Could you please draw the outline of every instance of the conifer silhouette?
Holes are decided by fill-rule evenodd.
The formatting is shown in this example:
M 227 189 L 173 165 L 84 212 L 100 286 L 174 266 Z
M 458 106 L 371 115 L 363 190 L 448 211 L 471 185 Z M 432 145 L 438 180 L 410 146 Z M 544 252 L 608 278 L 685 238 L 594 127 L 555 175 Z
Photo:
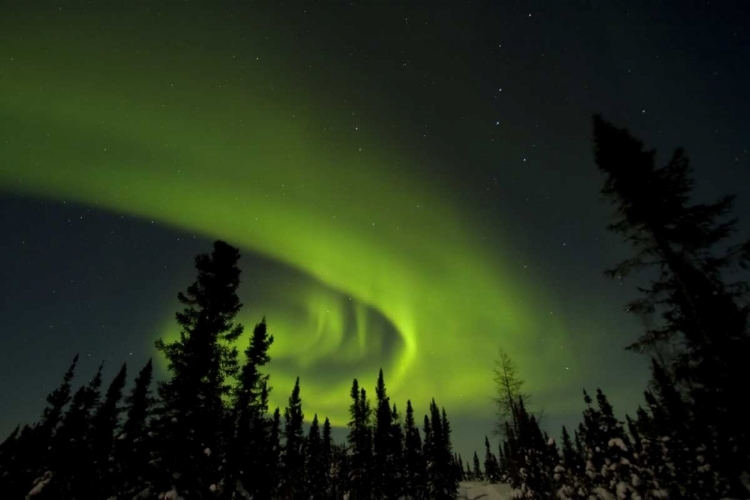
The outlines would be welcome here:
M 631 135 L 628 130 L 615 127 L 598 115 L 593 118 L 595 162 L 606 177 L 602 193 L 616 206 L 617 220 L 608 226 L 609 230 L 619 235 L 632 246 L 635 254 L 606 272 L 610 277 L 620 278 L 644 269 L 655 269 L 659 275 L 647 286 L 640 289 L 642 297 L 627 304 L 627 310 L 643 318 L 647 327 L 645 333 L 630 349 L 657 355 L 664 346 L 676 349 L 668 367 L 676 380 L 690 396 L 692 433 L 701 434 L 711 460 L 726 482 L 726 494 L 744 497 L 748 492 L 739 481 L 740 473 L 750 467 L 750 431 L 745 423 L 742 399 L 735 396 L 742 393 L 746 376 L 744 365 L 750 355 L 749 308 L 740 302 L 749 290 L 748 282 L 728 282 L 729 273 L 738 266 L 746 269 L 750 263 L 750 242 L 723 249 L 736 227 L 736 219 L 728 219 L 734 197 L 726 196 L 713 203 L 691 204 L 693 185 L 688 158 L 682 149 L 677 149 L 664 167 L 656 167 L 655 150 L 645 150 L 642 142 Z

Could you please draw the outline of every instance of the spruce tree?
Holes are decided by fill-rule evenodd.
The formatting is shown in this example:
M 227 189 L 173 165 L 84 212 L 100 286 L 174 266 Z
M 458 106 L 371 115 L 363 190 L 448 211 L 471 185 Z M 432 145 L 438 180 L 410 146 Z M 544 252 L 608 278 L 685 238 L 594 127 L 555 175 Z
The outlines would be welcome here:
M 227 443 L 227 463 L 224 469 L 224 487 L 228 492 L 237 489 L 237 481 L 243 482 L 243 489 L 252 495 L 258 495 L 257 488 L 263 484 L 267 475 L 261 482 L 250 478 L 250 470 L 260 474 L 268 466 L 267 459 L 269 432 L 266 416 L 270 389 L 268 385 L 269 376 L 262 373 L 261 369 L 271 361 L 268 352 L 275 338 L 268 333 L 265 318 L 255 326 L 247 348 L 244 350 L 245 361 L 240 370 L 237 384 L 232 393 L 232 410 L 225 430 L 230 438 Z
M 452 433 L 451 426 L 444 407 L 441 410 L 441 418 L 440 418 L 442 433 L 442 458 L 446 472 L 442 486 L 448 498 L 454 498 L 457 493 L 460 479 L 460 475 L 453 465 L 453 456 L 454 456 L 451 437 Z
M 305 490 L 305 458 L 303 453 L 304 437 L 302 428 L 304 419 L 300 394 L 299 376 L 297 377 L 294 388 L 289 398 L 287 407 L 284 412 L 284 444 L 282 448 L 281 463 L 281 472 L 283 479 L 283 483 L 280 497 L 286 499 L 296 499 L 304 496 Z
M 583 467 L 581 462 L 581 458 L 575 449 L 571 438 L 567 429 L 564 425 L 562 428 L 562 452 L 557 465 L 554 469 L 555 495 L 561 500 L 583 500 L 586 498 L 585 493 L 581 488 L 581 476 L 583 473 Z
M 77 353 L 64 375 L 62 383 L 51 393 L 46 397 L 47 406 L 43 411 L 42 417 L 39 423 L 36 427 L 37 436 L 40 442 L 44 444 L 46 449 L 55 432 L 57 431 L 62 422 L 63 411 L 70 401 L 71 397 L 71 383 L 74 376 L 79 358 Z
M 500 481 L 499 474 L 499 467 L 497 461 L 497 459 L 492 452 L 490 446 L 489 440 L 487 436 L 485 438 L 485 457 L 484 464 L 485 476 L 485 480 L 486 480 L 492 483 L 496 483 Z
M 422 443 L 418 428 L 416 427 L 413 408 L 410 399 L 407 403 L 406 414 L 404 424 L 404 434 L 405 438 L 404 451 L 404 493 L 407 499 L 419 499 L 424 498 L 425 486 L 425 461 L 422 449 Z
M 726 482 L 718 473 L 711 459 L 710 442 L 706 443 L 706 434 L 699 432 L 691 432 L 689 419 L 685 418 L 689 408 L 678 393 L 659 363 L 654 360 L 652 367 L 652 390 L 647 390 L 644 394 L 648 411 L 639 407 L 636 420 L 631 422 L 631 435 L 637 435 L 637 447 L 640 461 L 645 469 L 653 472 L 653 489 L 665 492 L 671 497 L 689 499 L 707 498 L 719 493 L 727 491 Z
M 326 416 L 323 427 L 322 438 L 322 457 L 324 476 L 323 478 L 324 498 L 332 498 L 332 482 L 334 478 L 333 470 L 333 461 L 334 445 L 331 433 L 331 425 L 329 420 Z
M 91 429 L 94 410 L 99 403 L 103 364 L 98 369 L 95 375 L 86 386 L 81 386 L 76 392 L 67 411 L 64 416 L 59 430 L 55 435 L 52 446 L 50 471 L 53 475 L 39 496 L 40 499 L 54 498 L 65 499 L 84 497 L 85 477 L 92 466 L 91 439 Z M 37 481 L 42 478 L 38 476 Z
M 393 485 L 392 492 L 397 499 L 403 497 L 404 491 L 404 437 L 400 421 L 400 417 L 394 402 L 391 413 L 391 418 L 390 441 L 392 457 L 392 468 L 393 472 L 392 481 Z
M 641 498 L 651 496 L 659 498 L 662 493 L 652 471 L 644 467 L 640 457 L 633 453 L 629 438 L 625 432 L 622 423 L 615 416 L 612 408 L 603 392 L 597 388 L 597 408 L 593 407 L 591 398 L 584 391 L 584 396 L 587 408 L 584 412 L 584 421 L 581 426 L 581 432 L 584 444 L 584 452 L 586 479 L 581 488 L 590 495 L 602 495 L 606 493 L 621 498 Z
M 483 481 L 485 478 L 480 466 L 479 458 L 475 450 L 473 458 L 473 477 L 475 481 Z
M 337 500 L 344 498 L 353 498 L 350 493 L 350 488 L 349 484 L 351 456 L 347 452 L 347 446 L 343 444 L 333 444 L 332 449 L 331 480 L 330 494 L 329 498 Z
M 395 464 L 395 459 L 392 424 L 392 411 L 389 398 L 387 394 L 382 369 L 380 369 L 376 388 L 376 409 L 373 442 L 373 498 L 377 500 L 396 500 L 398 494 L 394 477 L 396 473 Z
M 304 498 L 315 499 L 320 499 L 325 498 L 326 477 L 327 473 L 322 439 L 321 438 L 317 414 L 315 414 L 307 437 L 305 441 L 305 461 L 304 474 L 305 472 Z
M 159 437 L 158 464 L 161 474 L 160 491 L 174 490 L 179 494 L 195 496 L 207 494 L 220 480 L 219 466 L 223 458 L 223 431 L 226 427 L 227 414 L 223 400 L 230 395 L 231 388 L 227 379 L 237 376 L 238 370 L 237 350 L 233 345 L 243 331 L 243 326 L 233 320 L 242 307 L 237 295 L 240 279 L 240 270 L 237 266 L 240 255 L 238 250 L 222 241 L 215 241 L 212 254 L 201 254 L 196 257 L 195 264 L 198 274 L 196 281 L 188 287 L 185 293 L 179 292 L 178 299 L 185 309 L 176 313 L 176 319 L 181 329 L 179 339 L 169 343 L 157 339 L 155 346 L 165 357 L 172 377 L 158 385 L 161 405 L 157 431 Z
M 122 398 L 122 392 L 126 383 L 127 371 L 126 363 L 121 368 L 110 384 L 102 404 L 98 406 L 92 419 L 91 430 L 91 478 L 87 493 L 89 497 L 108 498 L 118 492 L 114 487 L 115 478 L 114 459 L 112 454 L 116 431 L 119 425 L 119 419 L 121 411 L 119 404 Z
M 425 414 L 423 424 L 423 431 L 424 437 L 423 448 L 423 452 L 425 463 L 425 497 L 431 499 L 437 497 L 437 486 L 438 465 L 436 459 L 436 450 L 435 435 L 429 417 Z
M 428 498 L 441 499 L 455 498 L 458 487 L 458 475 L 453 466 L 453 455 L 450 437 L 450 425 L 443 409 L 442 415 L 433 398 L 430 405 L 430 417 L 425 416 L 425 440 L 423 449 L 426 462 L 426 475 Z
M 642 297 L 629 303 L 626 310 L 648 319 L 646 332 L 629 348 L 642 352 L 655 353 L 663 346 L 680 346 L 669 368 L 683 388 L 689 393 L 692 408 L 691 433 L 701 434 L 711 461 L 725 482 L 726 495 L 743 496 L 749 494 L 739 481 L 740 473 L 750 467 L 750 433 L 745 422 L 743 400 L 735 396 L 744 391 L 745 364 L 750 354 L 749 308 L 742 302 L 749 289 L 748 282 L 728 282 L 728 275 L 738 266 L 746 269 L 750 261 L 750 242 L 724 249 L 736 226 L 736 219 L 726 220 L 732 208 L 733 197 L 727 196 L 713 203 L 691 204 L 693 181 L 688 160 L 682 149 L 677 149 L 664 167 L 656 167 L 655 150 L 644 150 L 644 144 L 625 129 L 619 129 L 596 115 L 594 121 L 595 161 L 606 177 L 602 193 L 616 206 L 618 219 L 607 228 L 620 235 L 633 247 L 636 254 L 606 272 L 613 277 L 622 278 L 636 271 L 655 269 L 656 276 L 647 287 L 640 288 Z M 655 314 L 660 315 L 661 321 L 650 321 Z
M 349 433 L 347 438 L 351 451 L 350 461 L 348 465 L 348 481 L 349 497 L 353 500 L 365 500 L 371 498 L 373 485 L 372 478 L 372 432 L 370 426 L 371 410 L 365 389 L 358 386 L 358 381 L 354 379 L 350 394 L 352 398 L 350 409 Z
M 268 442 L 269 450 L 263 470 L 265 476 L 259 479 L 258 495 L 259 498 L 274 498 L 279 487 L 280 480 L 280 476 L 282 448 L 280 440 L 281 430 L 281 415 L 278 406 L 274 411 L 273 415 L 268 424 L 269 428 L 269 435 Z
M 509 428 L 511 435 L 510 449 L 512 465 L 510 476 L 511 484 L 514 488 L 514 494 L 516 498 L 532 499 L 545 498 L 552 493 L 554 486 L 553 482 L 554 470 L 557 460 L 556 449 L 549 449 L 554 446 L 554 442 L 545 442 L 543 434 L 538 425 L 538 420 L 526 410 L 523 399 L 519 398 L 516 404 L 518 433 Z
M 114 482 L 118 492 L 125 498 L 131 498 L 153 486 L 154 474 L 149 464 L 151 457 L 151 440 L 149 436 L 149 419 L 155 400 L 151 394 L 151 385 L 153 374 L 152 360 L 150 358 L 145 366 L 140 370 L 130 393 L 125 399 L 125 419 L 120 433 L 117 437 L 114 444 L 114 452 L 116 471 L 116 478 Z

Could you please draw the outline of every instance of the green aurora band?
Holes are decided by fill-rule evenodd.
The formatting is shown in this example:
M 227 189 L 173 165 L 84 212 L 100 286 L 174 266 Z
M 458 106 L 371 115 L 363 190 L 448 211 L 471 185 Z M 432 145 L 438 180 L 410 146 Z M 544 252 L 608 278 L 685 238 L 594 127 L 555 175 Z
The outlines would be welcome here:
M 132 14 L 141 27 L 132 34 L 122 17 L 71 16 L 53 25 L 45 24 L 42 13 L 0 21 L 0 105 L 3 158 L 0 173 L 0 190 L 75 202 L 118 213 L 132 214 L 195 234 L 221 239 L 289 268 L 288 279 L 278 280 L 243 265 L 243 280 L 259 280 L 262 296 L 242 296 L 249 312 L 240 317 L 248 333 L 264 313 L 276 340 L 271 352 L 272 406 L 283 406 L 296 376 L 300 375 L 307 414 L 328 415 L 337 426 L 347 421 L 348 391 L 354 376 L 370 390 L 382 365 L 392 399 L 402 408 L 409 397 L 421 410 L 433 395 L 453 414 L 490 414 L 491 370 L 497 347 L 506 347 L 525 370 L 529 391 L 553 392 L 560 379 L 543 375 L 568 365 L 575 367 L 562 324 L 556 318 L 535 313 L 531 303 L 548 299 L 502 262 L 511 249 L 481 238 L 481 219 L 463 204 L 447 183 L 416 172 L 428 170 L 410 159 L 409 151 L 389 134 L 337 102 L 332 89 L 308 89 L 294 77 L 294 59 L 280 49 L 260 48 L 258 59 L 246 49 L 234 49 L 242 64 L 233 56 L 231 29 L 213 27 L 217 36 L 201 38 L 164 26 L 156 27 Z M 177 335 L 171 308 L 157 327 L 167 340 Z M 246 46 L 263 43 L 262 19 Z M 342 69 L 342 86 L 362 84 Z

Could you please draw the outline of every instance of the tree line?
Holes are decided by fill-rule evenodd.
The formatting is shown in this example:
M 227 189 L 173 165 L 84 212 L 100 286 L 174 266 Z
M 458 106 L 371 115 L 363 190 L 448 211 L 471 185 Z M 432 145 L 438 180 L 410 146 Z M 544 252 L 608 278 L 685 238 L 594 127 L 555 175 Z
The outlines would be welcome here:
M 212 253 L 196 257 L 197 280 L 177 296 L 184 308 L 175 315 L 182 332 L 175 342 L 156 341 L 156 348 L 167 360 L 170 377 L 156 385 L 156 394 L 152 393 L 153 366 L 150 360 L 140 371 L 129 394 L 123 398 L 128 369 L 124 364 L 102 395 L 102 364 L 90 381 L 73 392 L 72 383 L 79 357 L 75 356 L 60 385 L 46 397 L 47 404 L 38 422 L 17 427 L 0 446 L 0 495 L 6 499 L 109 499 L 342 499 L 455 498 L 459 479 L 452 450 L 450 421 L 433 399 L 420 431 L 411 402 L 407 401 L 403 423 L 396 406 L 388 397 L 382 369 L 379 374 L 373 402 L 355 378 L 352 383 L 349 432 L 345 443 L 334 443 L 328 417 L 321 422 L 316 414 L 305 430 L 299 377 L 284 408 L 269 412 L 270 377 L 263 370 L 270 361 L 269 349 L 274 341 L 264 319 L 255 326 L 241 361 L 236 344 L 244 330 L 234 319 L 242 306 L 236 293 L 240 282 L 239 250 L 222 241 L 215 241 Z

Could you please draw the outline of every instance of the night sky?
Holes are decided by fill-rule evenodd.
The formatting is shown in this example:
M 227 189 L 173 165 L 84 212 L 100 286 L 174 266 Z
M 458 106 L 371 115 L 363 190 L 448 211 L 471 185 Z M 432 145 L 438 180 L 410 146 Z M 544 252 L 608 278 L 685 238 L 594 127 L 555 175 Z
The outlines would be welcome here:
M 676 146 L 685 146 L 694 168 L 699 201 L 735 192 L 741 233 L 750 229 L 750 16 L 745 1 L 456 1 L 270 2 L 36 1 L 3 1 L 0 34 L 0 436 L 39 417 L 45 397 L 78 351 L 83 358 L 76 381 L 85 382 L 104 359 L 107 382 L 126 361 L 132 377 L 155 352 L 153 340 L 176 338 L 177 294 L 196 278 L 192 259 L 220 238 L 241 249 L 243 322 L 248 332 L 265 315 L 276 341 L 271 350 L 272 406 L 283 406 L 299 374 L 305 415 L 327 415 L 339 427 L 347 422 L 348 394 L 354 376 L 372 395 L 380 366 L 391 397 L 403 411 L 408 398 L 421 416 L 433 396 L 449 412 L 455 449 L 467 457 L 492 429 L 492 365 L 501 346 L 514 358 L 550 433 L 578 421 L 583 405 L 581 389 L 601 387 L 621 414 L 635 410 L 647 380 L 647 359 L 622 349 L 642 332 L 640 323 L 622 310 L 638 282 L 607 280 L 602 271 L 628 254 L 628 248 L 605 230 L 612 209 L 599 193 L 604 178 L 593 163 L 591 117 L 596 112 L 659 149 L 662 164 Z M 164 361 L 157 360 L 159 377 L 166 374 Z

